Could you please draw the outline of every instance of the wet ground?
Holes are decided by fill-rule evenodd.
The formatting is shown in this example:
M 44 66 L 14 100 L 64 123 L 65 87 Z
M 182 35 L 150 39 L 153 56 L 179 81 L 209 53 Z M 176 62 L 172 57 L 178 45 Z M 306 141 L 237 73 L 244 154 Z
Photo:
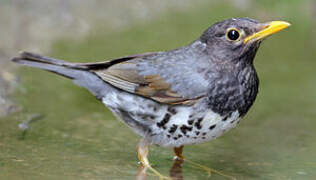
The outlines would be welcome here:
M 103 60 L 130 54 L 171 49 L 191 42 L 209 25 L 215 21 L 230 17 L 248 16 L 262 21 L 283 19 L 293 23 L 290 28 L 270 38 L 262 44 L 255 61 L 261 82 L 259 97 L 253 107 L 237 128 L 216 140 L 204 144 L 185 147 L 184 155 L 189 159 L 240 179 L 316 179 L 316 78 L 315 74 L 316 58 L 316 24 L 306 11 L 311 6 L 294 1 L 274 1 L 269 4 L 258 3 L 255 7 L 256 11 L 246 10 L 236 10 L 236 6 L 216 4 L 211 6 L 195 7 L 185 12 L 172 11 L 150 22 L 140 23 L 116 32 L 108 32 L 104 27 L 96 29 L 85 38 L 79 40 L 69 39 L 62 39 L 55 42 L 49 55 L 81 62 Z M 138 172 L 136 149 L 139 138 L 122 123 L 116 120 L 100 102 L 85 90 L 74 85 L 70 81 L 50 73 L 24 67 L 19 73 L 22 80 L 15 96 L 16 101 L 23 107 L 21 111 L 0 119 L 0 179 L 134 179 Z M 169 175 L 172 164 L 172 150 L 153 146 L 149 157 L 154 167 L 165 175 Z M 181 174 L 186 179 L 226 179 L 214 173 L 210 178 L 203 171 L 184 163 Z M 18 125 L 31 119 L 30 128 L 26 131 L 19 130 Z M 158 179 L 149 174 L 146 179 Z

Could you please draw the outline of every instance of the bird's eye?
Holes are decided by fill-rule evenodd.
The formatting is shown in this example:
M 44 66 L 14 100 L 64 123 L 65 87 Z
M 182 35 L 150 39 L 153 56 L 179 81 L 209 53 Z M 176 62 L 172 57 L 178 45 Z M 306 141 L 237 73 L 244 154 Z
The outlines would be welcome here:
M 240 32 L 239 30 L 234 28 L 231 28 L 227 30 L 226 34 L 226 38 L 231 41 L 238 41 L 240 38 Z

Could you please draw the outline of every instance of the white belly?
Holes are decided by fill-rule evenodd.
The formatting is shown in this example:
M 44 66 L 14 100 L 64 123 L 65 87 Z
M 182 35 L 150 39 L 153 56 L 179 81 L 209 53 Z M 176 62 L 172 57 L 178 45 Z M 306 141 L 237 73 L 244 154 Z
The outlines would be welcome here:
M 128 93 L 122 92 L 113 92 L 102 98 L 102 102 L 111 109 L 113 113 L 139 135 L 144 136 L 151 139 L 153 144 L 169 147 L 177 147 L 183 145 L 200 143 L 211 140 L 222 135 L 224 133 L 236 126 L 240 119 L 238 111 L 233 112 L 227 117 L 221 117 L 219 114 L 215 113 L 209 109 L 203 110 L 189 106 L 173 106 L 163 105 L 148 99 L 138 96 L 134 96 Z M 200 110 L 196 113 L 196 109 Z
M 191 144 L 196 144 L 212 140 L 222 135 L 226 132 L 235 127 L 239 123 L 240 119 L 238 111 L 233 112 L 230 116 L 225 119 L 218 114 L 213 112 L 214 111 L 209 110 L 203 114 L 201 113 L 196 115 L 190 118 L 190 113 L 186 106 L 177 108 L 179 115 L 172 116 L 169 122 L 165 126 L 165 130 L 164 128 L 154 127 L 156 129 L 157 135 L 153 137 L 153 143 L 163 146 L 168 147 L 178 147 L 182 145 Z M 194 119 L 193 124 L 190 120 Z M 175 131 L 175 127 L 177 127 Z M 161 132 L 160 134 L 157 132 Z

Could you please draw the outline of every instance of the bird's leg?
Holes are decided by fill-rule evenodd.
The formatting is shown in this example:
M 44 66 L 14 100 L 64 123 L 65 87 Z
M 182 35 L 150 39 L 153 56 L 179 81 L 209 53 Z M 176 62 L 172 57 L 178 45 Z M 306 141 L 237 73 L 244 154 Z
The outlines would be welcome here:
M 145 167 L 141 164 L 139 167 L 139 168 L 138 172 L 136 176 L 136 180 L 146 180 L 146 177 L 147 173 L 146 175 L 147 167 Z
M 176 159 L 180 159 L 184 160 L 185 159 L 183 155 L 182 154 L 183 150 L 183 146 L 179 146 L 181 147 L 175 147 L 174 150 L 175 157 Z
M 148 159 L 149 145 L 150 145 L 146 139 L 142 139 L 137 148 L 138 158 L 139 160 L 145 168 L 148 168 L 150 170 L 157 176 L 161 179 L 171 179 L 168 177 L 164 176 L 158 172 L 158 171 L 151 167 L 151 166 Z
M 234 180 L 235 180 L 237 179 L 233 177 L 225 174 L 221 172 L 216 170 L 200 164 L 196 163 L 185 158 L 182 154 L 183 150 L 183 146 L 179 146 L 181 147 L 175 147 L 174 149 L 175 159 L 180 159 L 184 160 L 184 161 L 189 163 L 198 168 L 200 168 L 204 170 L 208 173 L 208 176 L 211 176 L 212 173 L 215 173 L 224 177 Z
M 184 160 L 182 159 L 174 159 L 174 161 L 172 167 L 170 169 L 169 173 L 170 177 L 174 180 L 183 180 L 182 167 L 182 166 L 184 162 Z

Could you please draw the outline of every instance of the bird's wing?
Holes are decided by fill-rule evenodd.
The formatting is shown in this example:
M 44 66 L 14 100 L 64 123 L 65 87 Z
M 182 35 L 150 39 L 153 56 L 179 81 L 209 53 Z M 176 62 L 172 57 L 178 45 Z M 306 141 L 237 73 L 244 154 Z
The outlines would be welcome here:
M 186 64 L 187 58 L 164 54 L 162 53 L 153 53 L 151 54 L 137 55 L 113 60 L 106 63 L 88 64 L 90 70 L 97 74 L 101 79 L 122 90 L 152 99 L 161 103 L 172 104 L 194 104 L 199 99 L 205 95 L 207 84 L 206 80 L 197 72 L 197 66 L 193 65 L 193 66 Z

